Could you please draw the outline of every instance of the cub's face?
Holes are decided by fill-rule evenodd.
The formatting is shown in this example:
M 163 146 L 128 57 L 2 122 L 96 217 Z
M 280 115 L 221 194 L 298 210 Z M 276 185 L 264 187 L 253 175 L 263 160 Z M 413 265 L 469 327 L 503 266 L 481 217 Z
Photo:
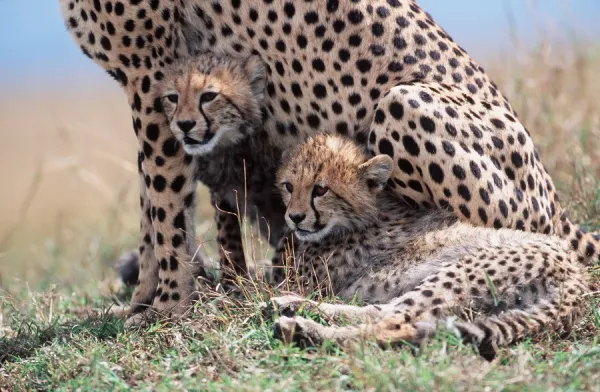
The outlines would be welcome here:
M 376 196 L 385 186 L 391 174 L 393 163 L 389 156 L 381 155 L 368 160 L 355 144 L 348 140 L 332 136 L 320 136 L 310 139 L 304 144 L 288 153 L 278 174 L 278 180 L 284 202 L 287 208 L 285 218 L 288 225 L 295 233 L 297 238 L 302 241 L 319 241 L 329 235 L 349 230 L 360 230 L 377 216 L 375 204 Z
M 181 142 L 186 153 L 193 155 L 207 154 L 218 148 L 234 145 L 260 124 L 261 116 L 260 112 L 265 84 L 265 70 L 261 60 L 254 56 L 243 62 L 227 57 L 220 57 L 210 54 L 202 54 L 174 64 L 166 73 L 164 82 L 161 86 L 160 97 L 163 109 L 169 122 L 170 128 L 177 139 Z

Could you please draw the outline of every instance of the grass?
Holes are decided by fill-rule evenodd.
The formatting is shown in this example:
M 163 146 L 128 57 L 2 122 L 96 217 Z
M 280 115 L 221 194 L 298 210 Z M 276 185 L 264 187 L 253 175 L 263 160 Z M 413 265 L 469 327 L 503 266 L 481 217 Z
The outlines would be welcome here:
M 462 345 L 452 336 L 440 335 L 419 349 L 407 347 L 384 350 L 367 341 L 345 352 L 331 346 L 303 350 L 272 339 L 273 320 L 258 309 L 266 294 L 253 288 L 240 300 L 206 290 L 188 319 L 174 323 L 158 322 L 139 330 L 125 330 L 121 321 L 106 314 L 114 299 L 127 299 L 127 293 L 114 282 L 113 262 L 123 250 L 136 246 L 137 222 L 135 175 L 125 170 L 118 181 L 114 171 L 94 173 L 85 162 L 79 162 L 74 179 L 102 190 L 105 184 L 117 183 L 119 188 L 90 219 L 77 219 L 89 201 L 52 221 L 43 234 L 29 234 L 43 211 L 53 211 L 62 194 L 45 182 L 37 192 L 31 210 L 23 208 L 23 226 L 2 225 L 0 233 L 9 233 L 10 244 L 0 250 L 0 390 L 123 390 L 131 388 L 145 390 L 503 390 L 561 391 L 600 390 L 599 295 L 586 296 L 589 308 L 586 316 L 568 337 L 546 333 L 501 351 L 494 362 L 486 362 L 469 346 Z M 590 229 L 600 229 L 600 117 L 597 105 L 600 100 L 600 52 L 597 47 L 577 47 L 569 52 L 556 53 L 543 45 L 524 58 L 493 62 L 487 69 L 511 101 L 539 147 L 543 161 L 553 177 L 571 217 Z M 197 232 L 213 257 L 214 239 L 207 202 L 202 204 Z M 600 284 L 600 271 L 591 271 L 596 282 Z M 120 129 L 130 129 L 126 116 Z M 7 211 L 19 211 L 19 207 L 2 207 Z M 52 170 L 44 169 L 41 181 Z
M 214 293 L 204 293 L 189 319 L 177 323 L 157 322 L 139 330 L 125 330 L 121 321 L 105 314 L 106 304 L 96 298 L 92 302 L 76 295 L 63 295 L 49 291 L 44 294 L 29 293 L 25 299 L 12 298 L 4 306 L 4 338 L 0 340 L 0 388 L 56 390 L 124 390 L 130 388 L 145 390 L 461 390 L 597 390 L 600 383 L 600 346 L 595 333 L 599 317 L 592 311 L 571 335 L 563 339 L 547 334 L 501 351 L 497 359 L 491 363 L 481 359 L 472 347 L 463 345 L 452 336 L 439 336 L 421 348 L 380 349 L 373 342 L 365 342 L 345 352 L 328 345 L 314 349 L 302 350 L 274 340 L 271 333 L 273 321 L 259 310 L 260 297 L 256 293 L 240 301 Z

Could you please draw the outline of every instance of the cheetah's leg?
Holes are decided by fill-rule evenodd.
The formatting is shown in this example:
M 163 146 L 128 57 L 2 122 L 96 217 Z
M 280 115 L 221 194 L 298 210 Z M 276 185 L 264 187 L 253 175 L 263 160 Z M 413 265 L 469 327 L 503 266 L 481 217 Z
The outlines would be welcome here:
M 235 281 L 235 275 L 246 276 L 248 271 L 245 259 L 244 251 L 242 243 L 242 237 L 239 220 L 238 216 L 239 212 L 225 200 L 217 200 L 213 198 L 213 203 L 215 206 L 215 220 L 217 227 L 217 240 L 224 279 L 230 281 Z
M 270 300 L 278 314 L 285 316 L 290 316 L 302 309 L 314 311 L 333 321 L 343 321 L 347 323 L 362 323 L 373 322 L 380 319 L 386 315 L 393 314 L 394 307 L 388 304 L 380 305 L 375 305 L 359 306 L 340 304 L 332 304 L 315 301 L 295 295 L 283 295 L 285 296 L 275 297 Z
M 479 226 L 514 228 L 522 230 L 557 235 L 567 239 L 580 256 L 578 261 L 586 265 L 598 260 L 600 253 L 600 236 L 583 232 L 564 217 L 553 182 L 543 166 L 529 134 L 510 108 L 495 101 L 488 102 L 474 99 L 456 87 L 432 83 L 419 82 L 395 87 L 378 104 L 369 139 L 369 147 L 372 153 L 384 153 L 392 156 L 398 164 L 388 185 L 411 204 L 449 208 L 463 220 Z
M 153 86 L 148 93 L 138 98 L 145 110 L 138 134 L 143 154 L 140 154 L 140 167 L 144 176 L 144 184 L 148 200 L 147 207 L 143 212 L 144 219 L 152 224 L 153 234 L 149 241 L 154 250 L 155 262 L 154 278 L 158 280 L 158 284 L 154 285 L 154 293 L 153 310 L 168 316 L 181 314 L 191 305 L 195 277 L 201 269 L 190 258 L 195 252 L 195 227 L 194 222 L 196 182 L 195 175 L 197 168 L 196 161 L 184 154 L 183 150 L 168 128 L 165 117 L 159 111 L 149 112 L 155 97 Z M 143 280 L 145 267 L 143 261 L 140 264 L 140 285 L 148 290 L 154 282 Z M 145 78 L 136 78 L 131 82 L 143 84 Z M 145 317 L 139 316 L 129 322 L 137 323 Z M 142 91 L 143 87 L 139 85 L 137 91 Z M 143 239 L 148 244 L 148 238 Z
M 138 270 L 128 273 L 138 277 L 131 284 L 135 284 L 135 288 L 131 299 L 130 306 L 125 308 L 111 308 L 110 313 L 118 317 L 127 317 L 132 314 L 141 312 L 145 310 L 152 304 L 158 283 L 158 270 L 159 266 L 154 257 L 154 230 L 152 226 L 151 213 L 151 207 L 146 192 L 146 187 L 143 172 L 140 167 L 139 175 L 140 187 L 140 206 L 142 211 L 140 225 L 140 242 L 138 251 L 128 263 L 131 264 L 136 260 L 133 266 L 128 266 L 128 268 Z
M 497 316 L 482 317 L 472 322 L 457 321 L 452 317 L 436 322 L 429 322 L 418 321 L 414 323 L 403 322 L 403 316 L 399 314 L 382 318 L 380 313 L 373 317 L 363 317 L 364 323 L 355 327 L 351 326 L 341 327 L 324 326 L 313 321 L 299 316 L 289 317 L 284 315 L 277 321 L 275 329 L 277 337 L 287 342 L 307 340 L 311 344 L 320 344 L 326 340 L 330 340 L 342 345 L 361 339 L 373 338 L 381 345 L 396 343 L 402 341 L 418 343 L 424 338 L 433 334 L 437 329 L 437 323 L 453 332 L 465 342 L 477 345 L 481 354 L 486 357 L 493 357 L 498 348 L 515 342 L 524 337 L 548 330 L 569 331 L 582 315 L 581 296 L 584 292 L 581 287 L 572 284 L 563 291 L 556 290 L 553 297 L 526 308 L 509 310 Z M 335 313 L 338 317 L 343 313 L 347 318 L 346 309 L 337 308 Z M 356 315 L 354 308 L 350 311 Z
M 477 345 L 481 354 L 486 357 L 492 357 L 497 352 L 499 347 L 508 345 L 528 336 L 548 330 L 564 332 L 570 330 L 583 314 L 583 307 L 581 303 L 581 295 L 585 293 L 581 286 L 572 282 L 565 282 L 564 287 L 554 291 L 553 295 L 549 298 L 526 308 L 509 310 L 496 316 L 482 317 L 472 322 L 455 321 L 453 318 L 441 323 L 443 327 L 461 337 L 464 342 Z M 431 323 L 415 323 L 420 335 L 425 336 L 432 332 Z
M 577 225 L 573 223 L 567 218 L 565 212 L 561 216 L 561 226 L 559 235 L 567 240 L 567 241 L 571 246 L 571 248 L 577 251 L 578 255 L 577 261 L 584 265 L 590 265 L 596 263 L 600 263 L 600 232 L 585 232 Z
M 141 192 L 142 218 L 141 242 L 145 248 L 140 261 L 141 271 L 139 284 L 134 293 L 132 303 L 146 304 L 154 298 L 153 307 L 159 311 L 171 311 L 176 314 L 182 313 L 190 302 L 193 285 L 192 266 L 188 265 L 195 248 L 194 242 L 195 164 L 194 160 L 186 156 L 169 129 L 156 97 L 156 85 L 163 77 L 162 68 L 177 56 L 176 52 L 185 53 L 178 28 L 180 12 L 175 9 L 177 2 L 157 3 L 158 8 L 139 20 L 136 8 L 111 6 L 110 12 L 97 1 L 87 0 L 78 1 L 60 0 L 61 10 L 71 35 L 84 52 L 119 82 L 125 91 L 132 109 L 134 129 L 139 143 L 139 167 L 145 190 Z M 147 35 L 134 34 L 132 30 L 138 25 L 152 26 Z
M 456 87 L 431 83 L 418 83 L 396 86 L 378 104 L 369 139 L 369 148 L 374 153 L 391 155 L 397 165 L 389 185 L 394 191 L 408 200 L 422 205 L 450 208 L 462 219 L 479 226 L 507 227 L 537 232 L 554 233 L 560 208 L 552 182 L 542 165 L 529 135 L 510 109 L 483 101 L 476 101 Z
M 432 332 L 431 326 L 448 319 L 450 315 L 483 314 L 473 323 L 460 322 L 452 324 L 456 331 L 462 332 L 465 340 L 488 346 L 511 343 L 516 339 L 537 331 L 569 328 L 581 314 L 581 294 L 587 290 L 585 276 L 571 263 L 568 253 L 533 243 L 529 250 L 515 246 L 504 249 L 480 249 L 451 262 L 444 262 L 439 270 L 425 279 L 413 290 L 391 301 L 386 307 L 392 306 L 394 310 L 378 320 L 354 326 L 324 326 L 303 317 L 282 317 L 276 322 L 275 331 L 278 337 L 285 340 L 308 341 L 316 345 L 328 339 L 343 345 L 360 339 L 373 338 L 380 344 L 396 343 L 403 340 L 416 343 Z M 492 266 L 488 257 L 492 250 L 498 256 L 500 267 Z M 492 316 L 494 312 L 501 311 L 508 308 L 502 316 Z M 338 307 L 338 314 L 343 314 L 344 308 Z M 351 309 L 350 316 L 356 312 Z
M 146 186 L 143 172 L 140 168 L 139 174 L 140 190 L 140 196 L 141 217 L 140 230 L 139 261 L 138 265 L 139 269 L 137 282 L 131 300 L 131 313 L 138 313 L 146 309 L 153 301 L 158 283 L 158 270 L 159 266 L 154 256 L 154 230 L 152 226 L 150 201 L 147 196 L 146 191 Z M 139 154 L 142 154 L 140 150 Z

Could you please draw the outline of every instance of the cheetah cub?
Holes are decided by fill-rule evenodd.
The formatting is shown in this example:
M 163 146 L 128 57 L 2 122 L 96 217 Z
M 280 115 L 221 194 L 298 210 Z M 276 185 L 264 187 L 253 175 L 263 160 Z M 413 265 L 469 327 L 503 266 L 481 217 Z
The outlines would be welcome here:
M 582 294 L 589 290 L 587 278 L 567 244 L 558 238 L 518 231 L 478 228 L 460 222 L 447 212 L 413 210 L 384 189 L 395 164 L 388 155 L 380 155 L 369 159 L 353 142 L 337 137 L 318 136 L 288 152 L 278 173 L 278 180 L 287 210 L 284 218 L 300 241 L 295 257 L 296 268 L 308 290 L 326 292 L 348 300 L 356 298 L 370 305 L 364 307 L 319 303 L 296 296 L 277 297 L 271 300 L 282 315 L 303 306 L 312 307 L 335 320 L 341 318 L 354 323 L 346 327 L 324 326 L 306 318 L 280 316 L 275 325 L 276 336 L 287 341 L 300 340 L 317 344 L 326 339 L 342 344 L 359 339 L 373 337 L 381 344 L 403 341 L 416 343 L 443 324 L 465 341 L 477 344 L 483 355 L 492 355 L 498 347 L 543 330 L 568 330 L 582 314 Z
M 217 227 L 217 240 L 220 252 L 222 266 L 233 265 L 234 273 L 244 275 L 247 271 L 237 215 L 246 216 L 252 221 L 256 220 L 261 231 L 273 247 L 277 244 L 286 226 L 283 218 L 285 209 L 279 194 L 274 186 L 276 170 L 281 160 L 281 151 L 270 144 L 266 133 L 262 128 L 262 104 L 264 95 L 266 70 L 261 60 L 256 56 L 241 60 L 209 53 L 203 53 L 176 62 L 165 71 L 164 79 L 159 87 L 161 105 L 173 133 L 191 159 L 196 159 L 199 163 L 196 178 L 210 189 L 212 204 L 217 206 L 215 219 Z

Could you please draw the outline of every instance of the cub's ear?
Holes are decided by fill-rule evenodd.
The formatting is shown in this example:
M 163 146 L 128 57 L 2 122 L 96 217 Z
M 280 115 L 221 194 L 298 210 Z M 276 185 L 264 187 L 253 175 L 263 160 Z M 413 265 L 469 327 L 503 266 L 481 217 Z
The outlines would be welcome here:
M 302 145 L 301 144 L 299 145 L 290 147 L 282 151 L 280 161 L 281 165 L 287 164 L 290 160 L 297 156 L 300 149 Z
M 372 158 L 359 166 L 359 174 L 368 187 L 372 192 L 377 193 L 385 187 L 392 173 L 393 167 L 393 159 L 387 155 L 379 155 Z
M 263 62 L 259 56 L 253 55 L 245 61 L 244 67 L 248 75 L 253 95 L 261 102 L 263 98 L 264 92 L 266 88 L 266 68 Z
M 290 157 L 291 151 L 292 148 L 284 149 L 281 155 L 281 163 L 284 163 L 288 161 Z

